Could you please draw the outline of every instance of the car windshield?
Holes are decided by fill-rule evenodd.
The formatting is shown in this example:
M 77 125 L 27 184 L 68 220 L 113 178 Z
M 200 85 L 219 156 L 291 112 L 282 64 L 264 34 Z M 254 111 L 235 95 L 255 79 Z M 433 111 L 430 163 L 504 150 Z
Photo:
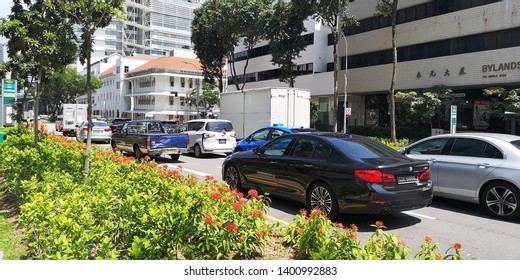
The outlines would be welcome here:
M 227 131 L 233 131 L 233 127 L 231 123 L 232 122 L 217 121 L 213 121 L 215 122 L 208 122 L 206 126 L 206 129 L 207 131 L 220 132 L 224 130 Z
M 94 126 L 108 127 L 109 125 L 105 122 L 93 122 Z
M 400 157 L 403 155 L 394 150 L 376 141 L 372 141 L 367 139 L 363 139 L 357 138 L 352 139 L 330 138 L 331 142 L 344 153 L 353 159 L 358 160 L 373 158 Z

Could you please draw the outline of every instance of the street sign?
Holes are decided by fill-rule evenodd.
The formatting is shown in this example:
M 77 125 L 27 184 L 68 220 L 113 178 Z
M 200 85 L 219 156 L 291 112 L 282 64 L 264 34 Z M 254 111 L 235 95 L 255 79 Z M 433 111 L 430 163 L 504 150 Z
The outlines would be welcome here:
M 17 82 L 16 80 L 6 79 L 2 79 L 2 92 L 4 97 L 16 97 L 17 86 Z
M 450 133 L 456 133 L 457 115 L 457 105 L 451 105 L 451 118 Z
M 345 111 L 345 115 L 348 117 L 350 117 L 352 113 L 352 108 L 348 107 L 347 107 Z

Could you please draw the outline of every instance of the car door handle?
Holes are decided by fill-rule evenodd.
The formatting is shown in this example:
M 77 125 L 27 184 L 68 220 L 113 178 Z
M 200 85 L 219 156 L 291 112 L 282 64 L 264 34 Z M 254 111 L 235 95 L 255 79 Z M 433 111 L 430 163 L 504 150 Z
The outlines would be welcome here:
M 306 167 L 310 168 L 308 167 L 312 167 L 315 165 L 309 164 L 305 164 L 302 166 Z
M 488 168 L 491 166 L 487 163 L 480 163 L 476 165 L 480 168 Z
M 431 162 L 433 162 L 437 160 L 434 158 L 429 158 L 431 159 L 426 159 L 426 161 Z

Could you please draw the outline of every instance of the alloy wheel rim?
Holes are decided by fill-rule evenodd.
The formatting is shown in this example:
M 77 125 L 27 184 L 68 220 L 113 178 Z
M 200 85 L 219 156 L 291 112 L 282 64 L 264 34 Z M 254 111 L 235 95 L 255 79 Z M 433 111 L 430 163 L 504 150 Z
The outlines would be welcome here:
M 331 212 L 332 208 L 332 199 L 331 195 L 328 190 L 323 187 L 317 187 L 312 191 L 311 196 L 310 203 L 311 209 L 319 208 L 325 215 L 327 215 Z
M 486 197 L 486 205 L 491 211 L 497 215 L 502 216 L 507 216 L 513 213 L 516 209 L 518 205 L 517 199 L 514 193 L 509 189 L 505 187 L 493 187 L 487 192 Z
M 238 175 L 236 170 L 234 167 L 230 167 L 227 169 L 226 176 L 226 180 L 230 186 L 232 188 L 236 188 L 238 184 Z

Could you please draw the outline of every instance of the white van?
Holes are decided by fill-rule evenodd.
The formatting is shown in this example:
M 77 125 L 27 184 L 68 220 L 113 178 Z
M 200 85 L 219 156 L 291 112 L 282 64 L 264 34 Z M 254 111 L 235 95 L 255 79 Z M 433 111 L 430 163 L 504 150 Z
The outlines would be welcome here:
M 236 133 L 234 132 L 232 123 L 228 120 L 216 119 L 197 119 L 188 121 L 180 126 L 180 132 L 188 132 L 188 150 L 194 153 L 196 157 L 201 157 L 205 154 L 210 153 L 220 153 L 231 154 L 236 145 Z

